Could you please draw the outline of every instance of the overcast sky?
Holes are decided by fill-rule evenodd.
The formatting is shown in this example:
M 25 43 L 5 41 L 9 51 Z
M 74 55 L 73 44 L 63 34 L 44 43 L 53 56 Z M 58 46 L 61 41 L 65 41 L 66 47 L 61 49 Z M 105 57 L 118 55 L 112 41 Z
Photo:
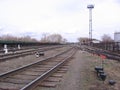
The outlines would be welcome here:
M 89 9 L 88 11 L 87 6 L 88 4 L 92 4 L 96 7 L 92 10 L 93 14 L 93 38 L 95 38 L 100 39 L 103 34 L 109 34 L 113 39 L 114 33 L 115 32 L 119 32 L 120 30 L 120 0 L 0 0 L 0 35 L 9 34 L 17 36 L 22 36 L 29 35 L 38 39 L 40 39 L 45 32 L 47 34 L 58 33 L 60 34 L 69 41 L 77 41 L 78 36 L 79 37 L 89 37 Z

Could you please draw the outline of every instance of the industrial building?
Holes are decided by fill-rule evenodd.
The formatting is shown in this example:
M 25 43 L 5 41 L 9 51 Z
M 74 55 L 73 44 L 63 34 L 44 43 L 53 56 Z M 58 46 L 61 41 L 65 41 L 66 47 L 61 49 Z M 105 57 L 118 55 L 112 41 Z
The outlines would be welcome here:
M 114 35 L 114 41 L 116 42 L 120 42 L 120 32 L 115 32 Z

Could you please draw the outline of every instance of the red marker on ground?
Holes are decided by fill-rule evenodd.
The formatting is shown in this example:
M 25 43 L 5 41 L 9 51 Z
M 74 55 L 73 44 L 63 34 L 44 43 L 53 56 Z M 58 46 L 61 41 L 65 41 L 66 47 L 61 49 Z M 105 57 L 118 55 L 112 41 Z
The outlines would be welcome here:
M 101 55 L 99 56 L 103 59 L 104 59 L 108 58 L 104 55 Z

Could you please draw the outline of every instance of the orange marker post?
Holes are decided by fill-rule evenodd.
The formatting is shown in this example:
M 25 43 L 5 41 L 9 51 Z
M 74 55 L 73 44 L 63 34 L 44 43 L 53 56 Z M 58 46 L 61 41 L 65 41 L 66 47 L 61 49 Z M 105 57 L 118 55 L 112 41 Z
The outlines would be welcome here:
M 101 54 L 100 56 L 102 60 L 102 66 L 104 69 L 104 61 L 107 57 L 106 56 Z

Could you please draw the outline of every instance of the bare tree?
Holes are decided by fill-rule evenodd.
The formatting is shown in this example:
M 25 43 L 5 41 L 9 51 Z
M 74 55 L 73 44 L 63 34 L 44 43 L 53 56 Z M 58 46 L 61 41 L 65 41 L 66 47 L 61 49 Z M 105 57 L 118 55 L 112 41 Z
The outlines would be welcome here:
M 78 38 L 79 43 L 82 44 L 88 44 L 89 42 L 89 38 L 85 37 L 82 37 Z
M 6 34 L 8 35 L 5 35 L 1 36 L 1 40 L 4 40 L 15 41 L 17 40 L 17 37 L 10 35 Z
M 67 39 L 64 38 L 62 42 L 63 44 L 67 43 Z
M 39 41 L 44 43 L 49 41 L 47 39 L 48 35 L 47 33 L 43 33 L 42 36 L 41 40 Z
M 38 41 L 34 38 L 29 37 L 31 36 L 18 37 L 10 35 L 4 35 L 0 37 L 0 40 L 9 41 L 18 41 L 31 42 L 36 42 Z
M 113 40 L 109 35 L 105 34 L 100 38 L 102 38 L 102 42 L 113 42 Z
M 64 41 L 64 44 L 67 40 L 63 38 L 60 34 L 52 34 L 50 35 L 45 35 L 45 36 L 41 38 L 41 42 L 45 42 L 58 43 L 63 43 Z
M 57 43 L 61 43 L 62 41 L 62 36 L 59 34 L 52 34 L 48 36 L 47 39 L 49 42 Z

